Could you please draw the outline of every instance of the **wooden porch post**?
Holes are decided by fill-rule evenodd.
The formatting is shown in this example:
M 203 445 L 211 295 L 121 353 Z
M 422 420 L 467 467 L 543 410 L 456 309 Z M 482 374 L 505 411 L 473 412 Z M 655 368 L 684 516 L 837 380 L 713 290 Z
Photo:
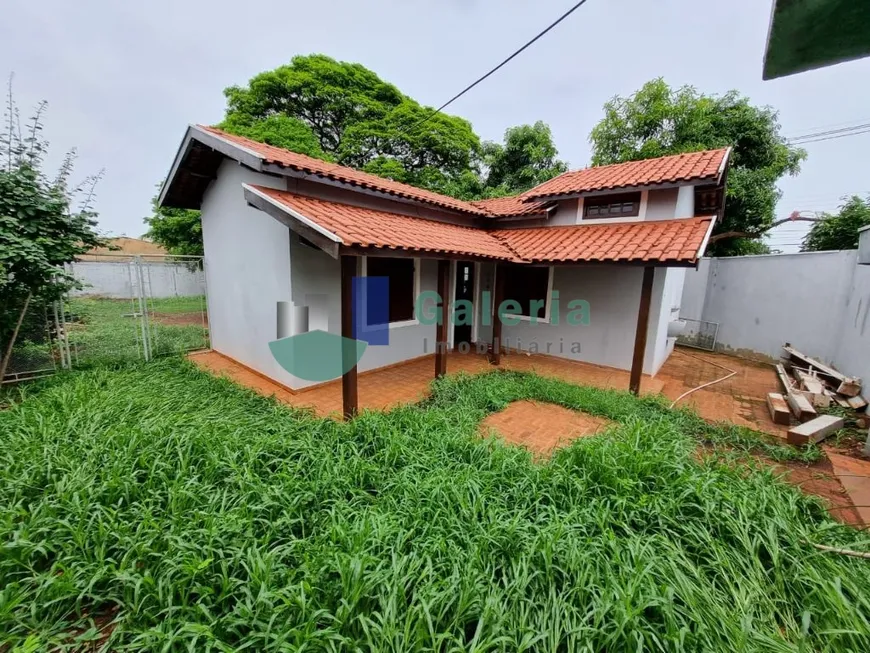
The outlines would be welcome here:
M 357 272 L 357 256 L 341 255 L 341 334 L 343 338 L 353 339 L 353 279 Z M 358 396 L 357 367 L 355 363 L 342 377 L 342 389 L 343 413 L 346 420 L 351 419 L 356 413 L 358 409 Z M 354 356 L 348 345 L 346 341 L 342 341 L 342 357 Z
M 629 389 L 632 394 L 639 395 L 647 338 L 648 325 L 655 268 L 647 265 L 644 270 L 640 302 L 631 371 Z
M 438 259 L 438 293 L 440 297 L 442 318 L 436 326 L 435 378 L 445 375 L 447 371 L 448 323 L 448 306 L 450 294 L 449 289 L 450 261 L 445 259 Z
M 495 275 L 494 300 L 494 311 L 492 335 L 492 350 L 491 363 L 496 366 L 500 365 L 500 361 L 502 344 L 502 323 L 499 314 L 499 307 L 504 299 L 504 292 L 505 288 L 504 277 L 504 269 L 500 266 L 496 265 Z

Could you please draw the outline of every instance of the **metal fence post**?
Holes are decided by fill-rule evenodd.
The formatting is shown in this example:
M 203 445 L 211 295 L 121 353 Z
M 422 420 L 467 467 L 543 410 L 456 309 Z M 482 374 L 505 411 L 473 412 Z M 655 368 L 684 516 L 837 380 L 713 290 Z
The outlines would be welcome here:
M 136 276 L 138 288 L 137 296 L 139 307 L 139 315 L 140 325 L 143 343 L 143 355 L 146 362 L 151 360 L 151 345 L 147 323 L 147 307 L 145 298 L 144 281 L 141 268 L 141 256 L 136 256 L 133 261 L 136 271 Z

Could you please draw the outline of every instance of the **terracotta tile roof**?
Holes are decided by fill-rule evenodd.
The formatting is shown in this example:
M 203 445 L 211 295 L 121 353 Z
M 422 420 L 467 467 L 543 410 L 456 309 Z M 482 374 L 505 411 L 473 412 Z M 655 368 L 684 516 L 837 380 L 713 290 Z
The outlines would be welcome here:
M 449 254 L 514 262 L 648 262 L 695 263 L 699 249 L 712 225 L 713 217 L 662 221 L 493 230 L 458 225 L 334 202 L 260 186 L 249 187 L 322 227 L 341 239 L 343 245 L 351 247 L 400 249 L 424 253 Z
M 259 186 L 251 187 L 284 206 L 304 216 L 339 237 L 345 246 L 384 248 L 479 257 L 512 261 L 517 260 L 510 248 L 485 230 L 333 202 Z
M 424 203 L 445 209 L 482 217 L 542 216 L 549 197 L 558 195 L 660 183 L 667 183 L 717 177 L 728 149 L 693 153 L 568 172 L 518 196 L 468 202 L 384 178 L 228 133 L 213 127 L 198 125 L 197 128 L 254 152 L 267 163 L 318 176 L 350 185 Z
M 510 196 L 508 197 L 496 198 L 484 200 L 474 200 L 469 203 L 488 212 L 494 217 L 501 217 L 526 216 L 530 217 L 541 216 L 546 216 L 545 208 L 553 202 L 549 200 L 542 200 L 538 201 L 532 200 L 527 201 L 521 196 Z
M 521 258 L 529 262 L 584 262 L 588 261 L 639 262 L 643 261 L 693 263 L 697 260 L 698 251 L 713 223 L 713 217 L 695 217 L 697 218 L 641 222 L 495 230 L 490 233 L 506 244 Z
M 493 217 L 490 213 L 467 202 L 426 190 L 332 163 L 228 133 L 216 128 L 198 125 L 199 128 L 257 153 L 266 162 L 351 185 L 425 203 L 452 210 L 487 217 Z
M 712 180 L 717 179 L 729 150 L 724 149 L 688 153 L 652 159 L 589 168 L 567 172 L 526 192 L 522 197 L 527 200 L 596 191 L 668 183 L 673 183 L 707 179 Z

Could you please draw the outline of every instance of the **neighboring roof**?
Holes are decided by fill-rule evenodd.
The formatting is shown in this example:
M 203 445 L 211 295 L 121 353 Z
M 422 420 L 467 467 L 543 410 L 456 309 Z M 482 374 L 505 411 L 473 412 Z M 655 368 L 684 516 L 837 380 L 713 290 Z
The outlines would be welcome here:
M 486 231 L 481 229 L 392 213 L 375 209 L 353 206 L 259 186 L 245 186 L 267 197 L 283 207 L 300 215 L 339 238 L 342 244 L 349 247 L 383 248 L 508 260 L 517 259 L 509 249 Z
M 542 198 L 624 188 L 705 180 L 713 180 L 718 181 L 726 166 L 730 148 L 695 152 L 644 160 L 588 168 L 576 171 L 569 171 L 526 192 L 522 197 L 528 201 Z
M 714 217 L 696 217 L 698 218 L 611 224 L 604 224 L 518 229 L 503 229 L 492 232 L 495 236 L 508 245 L 523 259 L 530 262 L 655 262 L 693 263 L 700 257 L 714 221 Z
M 533 201 L 526 201 L 523 196 L 510 196 L 508 197 L 496 198 L 484 200 L 476 200 L 469 202 L 477 207 L 486 211 L 496 217 L 527 217 L 542 216 L 546 215 L 546 208 L 553 203 L 549 200 Z
M 339 203 L 260 186 L 245 185 L 245 190 L 268 198 L 274 205 L 283 208 L 289 216 L 336 239 L 346 247 L 399 249 L 414 252 L 429 252 L 523 263 L 570 262 L 665 262 L 675 264 L 695 264 L 712 227 L 713 217 L 647 222 L 491 230 L 469 227 Z
M 865 0 L 774 0 L 764 61 L 763 79 L 767 80 L 863 57 L 870 55 L 870 3 Z
M 727 160 L 727 150 L 695 153 L 570 172 L 562 175 L 518 196 L 468 202 L 324 161 L 228 133 L 216 128 L 196 125 L 189 128 L 159 198 L 160 204 L 185 208 L 198 208 L 203 193 L 216 174 L 222 156 L 232 157 L 259 171 L 274 173 L 276 167 L 341 183 L 477 217 L 543 217 L 549 200 L 537 198 L 631 186 L 647 185 L 672 181 L 691 181 L 696 179 L 719 178 Z M 685 158 L 682 164 L 674 160 Z
M 106 260 L 106 257 L 129 257 L 138 255 L 152 257 L 165 257 L 170 253 L 163 247 L 153 242 L 142 239 L 126 237 L 115 237 L 107 239 L 109 244 L 104 247 L 96 247 L 77 257 L 77 260 L 86 261 Z

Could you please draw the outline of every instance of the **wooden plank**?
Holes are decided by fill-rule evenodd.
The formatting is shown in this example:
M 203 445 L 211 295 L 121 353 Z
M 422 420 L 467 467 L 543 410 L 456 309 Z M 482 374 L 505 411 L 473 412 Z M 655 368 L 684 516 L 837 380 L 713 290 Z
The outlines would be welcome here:
M 767 403 L 770 413 L 772 421 L 776 424 L 787 425 L 791 425 L 791 415 L 789 406 L 782 394 L 776 393 L 769 393 L 767 396 Z
M 639 309 L 636 330 L 629 389 L 632 394 L 639 395 L 647 339 L 648 325 L 655 268 L 648 266 L 644 268 Z
M 795 368 L 794 373 L 800 384 L 800 387 L 813 395 L 820 395 L 824 393 L 824 386 L 820 380 L 808 373 Z
M 342 255 L 340 267 L 341 317 L 341 334 L 344 338 L 353 339 L 353 302 L 352 283 L 357 271 L 357 257 Z M 344 418 L 349 421 L 358 411 L 358 388 L 357 367 L 355 363 L 342 377 L 342 397 Z M 350 348 L 345 346 L 343 341 L 342 346 L 342 356 L 352 355 Z
M 856 379 L 847 379 L 841 383 L 837 388 L 837 393 L 849 397 L 854 397 L 859 395 L 861 391 L 861 383 Z
M 787 342 L 782 348 L 790 357 L 798 359 L 808 366 L 816 369 L 824 375 L 841 383 L 847 379 L 846 376 L 830 367 L 814 359 L 791 347 Z
M 438 259 L 438 293 L 440 297 L 441 317 L 436 326 L 435 379 L 445 375 L 447 371 L 448 325 L 449 318 L 448 313 L 450 266 L 450 261 L 443 259 Z
M 846 400 L 849 406 L 855 410 L 859 411 L 868 405 L 868 401 L 859 395 L 858 396 L 852 397 Z
M 787 441 L 791 444 L 798 446 L 802 446 L 810 443 L 818 443 L 830 435 L 843 428 L 845 424 L 843 418 L 838 417 L 831 415 L 822 415 L 812 420 L 790 429 L 787 436 Z
M 816 417 L 817 413 L 808 399 L 803 394 L 792 392 L 785 397 L 787 402 L 791 408 L 792 412 L 799 421 L 804 422 L 810 421 Z
M 794 387 L 794 384 L 786 372 L 785 368 L 783 364 L 776 364 L 776 372 L 780 382 L 783 387 L 783 391 L 787 394 L 791 392 Z

